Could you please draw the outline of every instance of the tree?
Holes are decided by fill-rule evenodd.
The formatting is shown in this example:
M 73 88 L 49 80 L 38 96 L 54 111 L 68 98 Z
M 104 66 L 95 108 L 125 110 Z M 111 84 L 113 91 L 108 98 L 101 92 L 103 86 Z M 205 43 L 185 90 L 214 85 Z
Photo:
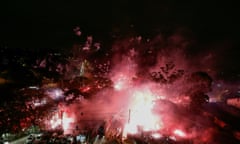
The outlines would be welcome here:
M 164 65 L 166 66 L 161 66 L 159 70 L 160 71 L 151 72 L 150 75 L 150 79 L 156 82 L 163 84 L 171 84 L 180 78 L 184 75 L 184 70 L 178 69 L 175 68 L 175 64 L 173 62 L 169 62 Z
M 150 73 L 150 79 L 155 82 L 159 83 L 163 85 L 169 84 L 173 84 L 178 80 L 182 78 L 185 81 L 181 81 L 183 86 L 183 94 L 189 96 L 190 100 L 190 107 L 194 109 L 202 108 L 201 107 L 201 106 L 209 101 L 209 97 L 206 93 L 210 92 L 211 88 L 212 78 L 205 72 L 200 71 L 194 72 L 189 75 L 185 74 L 185 71 L 181 69 L 177 69 L 175 68 L 175 64 L 173 62 L 169 62 L 164 65 L 160 67 L 159 71 L 155 71 Z

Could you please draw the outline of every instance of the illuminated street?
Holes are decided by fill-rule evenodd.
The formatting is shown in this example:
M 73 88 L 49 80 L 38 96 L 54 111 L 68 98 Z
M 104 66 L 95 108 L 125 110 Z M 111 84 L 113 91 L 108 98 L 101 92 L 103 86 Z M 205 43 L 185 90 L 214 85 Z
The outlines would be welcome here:
M 9 143 L 11 144 L 25 144 L 27 137 L 23 137 L 23 138 L 18 139 L 12 142 Z

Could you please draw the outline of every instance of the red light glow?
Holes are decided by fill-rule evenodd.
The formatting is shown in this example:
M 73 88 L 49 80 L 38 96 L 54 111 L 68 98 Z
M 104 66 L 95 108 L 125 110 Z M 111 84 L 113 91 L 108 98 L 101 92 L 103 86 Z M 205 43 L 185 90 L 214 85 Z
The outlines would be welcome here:
M 182 137 L 186 137 L 187 136 L 182 130 L 178 129 L 176 129 L 176 131 L 175 129 L 173 133 L 177 136 Z
M 155 131 L 160 129 L 162 124 L 160 117 L 161 116 L 154 115 L 152 112 L 154 97 L 149 90 L 145 89 L 141 89 L 143 90 L 138 90 L 133 93 L 133 98 L 130 103 L 129 108 L 129 118 L 128 122 L 125 126 L 123 134 L 126 138 L 127 134 L 137 134 L 138 132 L 145 131 Z
M 54 114 L 49 121 L 46 122 L 49 124 L 49 125 L 51 129 L 55 129 L 61 127 L 63 129 L 64 133 L 68 133 L 69 132 L 71 128 L 71 124 L 75 122 L 75 120 L 72 116 L 71 118 L 70 115 L 68 113 L 64 112 L 63 111 L 62 116 L 57 113 Z

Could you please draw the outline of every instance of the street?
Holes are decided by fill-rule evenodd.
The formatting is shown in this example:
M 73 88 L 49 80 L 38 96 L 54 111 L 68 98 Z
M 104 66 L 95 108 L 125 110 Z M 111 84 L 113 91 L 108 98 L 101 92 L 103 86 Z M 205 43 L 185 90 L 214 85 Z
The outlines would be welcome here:
M 9 143 L 11 144 L 24 144 L 28 136 L 24 136 L 26 137 L 23 137 L 12 142 Z

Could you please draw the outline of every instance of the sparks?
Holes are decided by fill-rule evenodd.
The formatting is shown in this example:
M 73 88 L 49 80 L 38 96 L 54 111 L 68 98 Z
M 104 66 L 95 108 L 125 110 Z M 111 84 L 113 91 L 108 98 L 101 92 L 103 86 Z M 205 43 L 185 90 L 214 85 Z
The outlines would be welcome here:
M 154 98 L 150 92 L 149 90 L 145 90 L 141 91 L 135 91 L 133 95 L 133 100 L 130 105 L 129 114 L 129 118 L 128 122 L 125 126 L 124 132 L 123 133 L 125 137 L 128 134 L 135 134 L 142 131 L 142 132 L 153 131 L 159 130 L 161 127 L 161 122 L 160 117 L 153 114 L 152 111 Z

